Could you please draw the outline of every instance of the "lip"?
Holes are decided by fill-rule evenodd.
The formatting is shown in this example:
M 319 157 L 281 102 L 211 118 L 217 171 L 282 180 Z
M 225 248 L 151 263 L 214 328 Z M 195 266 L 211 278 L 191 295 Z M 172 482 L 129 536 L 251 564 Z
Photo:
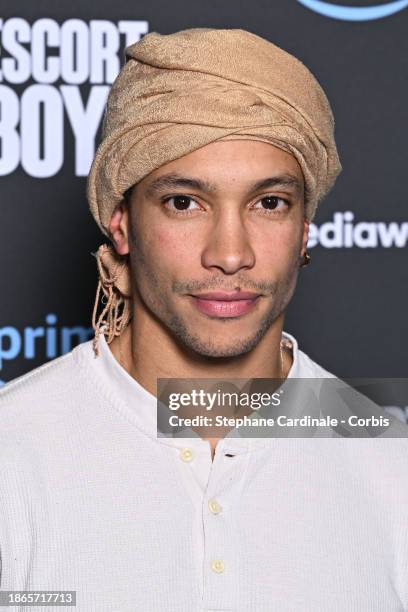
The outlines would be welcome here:
M 205 293 L 195 294 L 192 296 L 201 300 L 221 301 L 225 302 L 232 301 L 249 300 L 253 300 L 261 295 L 253 292 L 246 291 L 242 291 L 224 292 L 217 291 L 215 292 L 209 292 Z
M 233 318 L 242 316 L 250 312 L 258 302 L 260 295 L 250 292 L 213 292 L 209 293 L 204 293 L 192 296 L 195 307 L 203 314 L 217 318 Z

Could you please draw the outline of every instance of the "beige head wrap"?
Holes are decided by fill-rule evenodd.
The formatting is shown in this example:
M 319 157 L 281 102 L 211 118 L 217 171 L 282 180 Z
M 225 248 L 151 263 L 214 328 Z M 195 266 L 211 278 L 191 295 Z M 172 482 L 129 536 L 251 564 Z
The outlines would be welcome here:
M 88 197 L 92 213 L 102 232 L 108 235 L 109 222 L 116 205 L 122 201 L 124 192 L 157 168 L 216 140 L 248 139 L 268 142 L 294 155 L 303 171 L 306 189 L 306 217 L 311 220 L 318 204 L 332 187 L 341 169 L 334 138 L 334 119 L 326 96 L 316 79 L 300 61 L 272 43 L 252 33 L 238 29 L 193 28 L 167 35 L 152 32 L 126 49 L 126 62 L 110 91 L 103 128 L 103 139 L 96 154 L 88 179 Z M 113 249 L 106 247 L 95 255 L 104 259 L 104 267 L 99 262 L 100 281 L 107 303 L 98 320 L 94 311 L 93 322 L 97 336 L 103 324 L 109 341 L 127 325 L 130 315 L 123 314 L 127 298 L 120 292 L 116 276 L 128 274 L 127 262 L 115 256 Z M 108 310 L 111 314 L 110 322 L 104 317 Z M 122 300 L 124 306 L 118 310 L 118 300 Z

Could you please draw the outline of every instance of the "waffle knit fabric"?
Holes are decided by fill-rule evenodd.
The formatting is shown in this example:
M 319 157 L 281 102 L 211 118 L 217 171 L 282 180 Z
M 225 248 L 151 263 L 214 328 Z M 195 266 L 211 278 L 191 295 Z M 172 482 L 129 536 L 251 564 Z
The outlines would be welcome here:
M 156 437 L 156 398 L 130 377 L 113 356 L 105 339 L 101 337 L 101 356 L 96 360 L 90 342 L 79 345 L 71 352 L 4 386 L 0 391 L 0 590 L 76 590 L 77 607 L 49 606 L 50 612 L 164 612 L 403 612 L 408 610 L 408 439 L 254 438 L 224 438 L 218 442 L 213 462 L 208 442 L 200 439 Z M 325 378 L 331 375 L 305 355 L 292 337 L 294 362 L 287 378 Z M 29 610 L 40 612 L 45 608 L 33 605 Z

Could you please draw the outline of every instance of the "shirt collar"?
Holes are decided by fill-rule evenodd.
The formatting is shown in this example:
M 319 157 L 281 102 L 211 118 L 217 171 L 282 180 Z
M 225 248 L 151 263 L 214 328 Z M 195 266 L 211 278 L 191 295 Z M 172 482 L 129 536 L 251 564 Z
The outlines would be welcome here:
M 126 418 L 135 424 L 140 430 L 160 443 L 181 448 L 188 446 L 208 446 L 208 442 L 197 436 L 193 438 L 170 438 L 157 436 L 157 397 L 148 391 L 124 369 L 114 356 L 102 332 L 99 337 L 99 355 L 97 359 L 93 354 L 92 365 L 94 371 L 110 389 L 110 395 L 118 408 L 126 413 Z M 262 448 L 270 444 L 274 438 L 242 438 L 234 432 L 232 436 L 220 440 L 224 451 L 230 451 L 235 454 L 247 452 L 256 448 Z M 299 351 L 298 344 L 295 338 L 284 331 L 281 336 L 292 344 L 293 360 L 287 378 L 300 378 Z M 89 350 L 93 352 L 92 341 L 85 343 Z

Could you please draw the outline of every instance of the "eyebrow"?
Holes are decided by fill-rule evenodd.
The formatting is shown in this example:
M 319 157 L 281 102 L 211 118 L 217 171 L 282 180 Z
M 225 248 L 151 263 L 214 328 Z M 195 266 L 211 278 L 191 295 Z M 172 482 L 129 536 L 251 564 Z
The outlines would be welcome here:
M 216 194 L 217 190 L 216 186 L 207 181 L 172 173 L 163 175 L 153 180 L 144 192 L 147 197 L 151 197 L 163 190 L 178 187 L 182 187 L 196 189 L 211 194 Z M 260 180 L 249 186 L 249 193 L 263 189 L 281 187 L 292 189 L 300 194 L 303 190 L 303 183 L 296 177 L 290 174 L 280 174 L 282 175 L 269 177 Z

